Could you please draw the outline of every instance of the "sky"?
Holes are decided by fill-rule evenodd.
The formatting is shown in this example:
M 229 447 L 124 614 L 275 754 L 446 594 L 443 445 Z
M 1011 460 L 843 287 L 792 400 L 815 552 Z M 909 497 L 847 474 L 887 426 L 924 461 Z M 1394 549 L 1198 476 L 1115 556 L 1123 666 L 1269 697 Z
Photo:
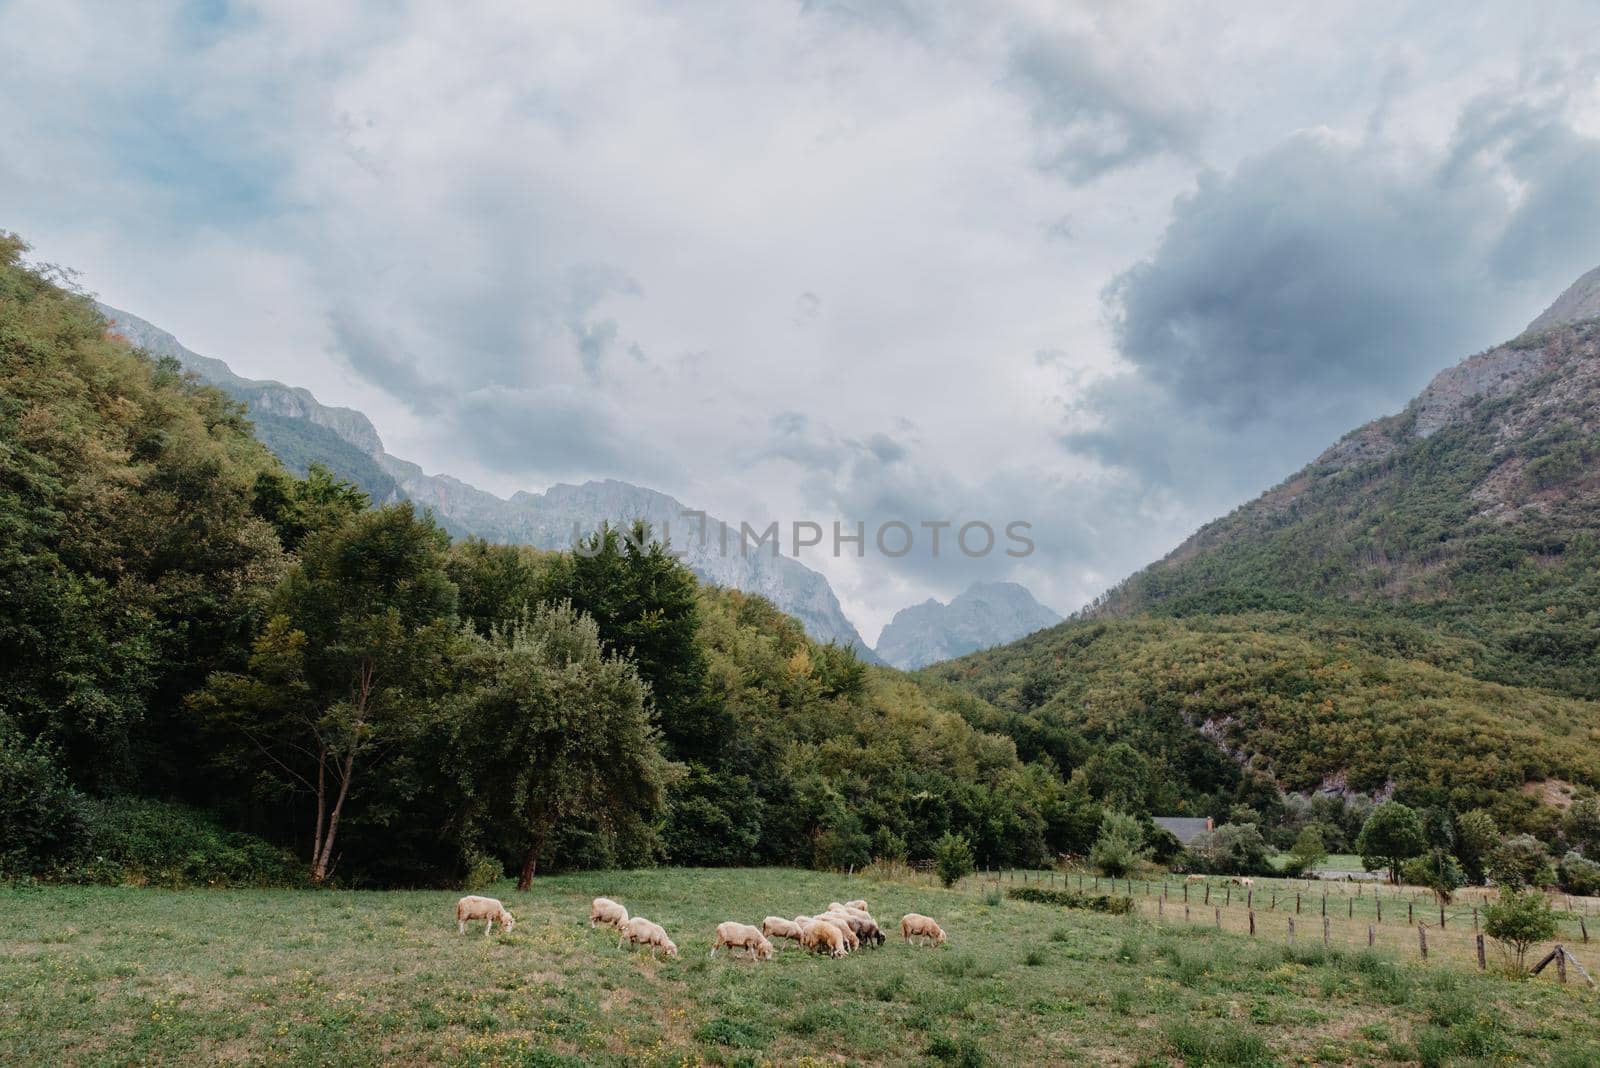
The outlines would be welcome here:
M 901 523 L 1030 522 L 1033 553 L 970 558 L 920 536 L 906 556 L 805 551 L 869 641 L 897 609 L 983 580 L 1014 579 L 1066 614 L 1310 460 L 1350 428 L 1400 408 L 1439 370 L 1513 335 L 1600 256 L 1600 5 L 1399 3 L 1286 4 L 783 2 L 142 3 L 0 0 L 0 225 L 30 242 L 34 260 L 76 269 L 79 285 L 251 377 L 276 378 L 369 414 L 391 453 L 502 494 L 601 477 L 645 484 L 733 522 Z

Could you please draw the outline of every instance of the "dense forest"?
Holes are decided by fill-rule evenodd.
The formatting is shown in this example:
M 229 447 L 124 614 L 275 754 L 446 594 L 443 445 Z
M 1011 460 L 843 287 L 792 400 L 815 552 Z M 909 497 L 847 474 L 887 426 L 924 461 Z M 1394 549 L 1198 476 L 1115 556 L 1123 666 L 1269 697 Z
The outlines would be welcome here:
M 407 503 L 374 508 L 363 490 L 314 466 L 297 478 L 262 445 L 244 408 L 110 335 L 92 303 L 26 267 L 22 242 L 8 237 L 0 256 L 0 716 L 0 865 L 13 874 L 230 881 L 290 877 L 368 885 L 433 885 L 561 866 L 650 863 L 860 865 L 874 858 L 926 858 L 946 831 L 964 836 L 985 864 L 1041 863 L 1092 838 L 1100 807 L 1046 755 L 1022 761 L 1011 738 L 975 728 L 971 697 L 928 691 L 839 647 L 818 644 L 764 600 L 702 585 L 643 530 L 605 530 L 586 551 L 561 554 L 454 539 Z

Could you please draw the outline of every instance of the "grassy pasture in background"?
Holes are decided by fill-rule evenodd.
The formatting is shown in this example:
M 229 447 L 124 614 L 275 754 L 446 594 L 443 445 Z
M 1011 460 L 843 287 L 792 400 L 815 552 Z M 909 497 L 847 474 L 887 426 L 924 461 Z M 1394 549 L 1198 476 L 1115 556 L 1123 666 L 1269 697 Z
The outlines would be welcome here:
M 0 1064 L 218 1063 L 495 1065 L 764 1063 L 1135 1064 L 1600 1063 L 1600 995 L 1583 987 L 1481 975 L 1445 960 L 1424 965 L 1307 940 L 1294 947 L 1196 927 L 1159 927 L 1149 916 L 1111 917 L 998 898 L 973 881 L 954 891 L 799 870 L 664 870 L 541 877 L 529 894 L 496 887 L 519 921 L 511 936 L 456 935 L 452 892 L 216 891 L 57 886 L 0 888 Z M 862 896 L 892 937 L 887 946 L 832 962 L 781 944 L 772 963 L 706 957 L 717 921 L 807 912 Z M 683 953 L 673 961 L 617 949 L 615 934 L 587 926 L 587 902 L 601 893 L 664 925 Z M 900 944 L 897 918 L 906 911 L 928 912 L 944 924 L 951 941 L 942 951 Z

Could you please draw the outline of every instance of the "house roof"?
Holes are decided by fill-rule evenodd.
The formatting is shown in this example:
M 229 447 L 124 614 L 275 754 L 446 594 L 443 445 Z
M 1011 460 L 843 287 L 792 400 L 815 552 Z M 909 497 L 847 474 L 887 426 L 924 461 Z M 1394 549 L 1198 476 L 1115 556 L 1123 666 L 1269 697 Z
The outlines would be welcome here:
M 1210 830 L 1210 819 L 1203 817 L 1166 817 L 1158 816 L 1152 818 L 1155 824 L 1173 834 L 1181 844 L 1186 846 L 1200 834 Z

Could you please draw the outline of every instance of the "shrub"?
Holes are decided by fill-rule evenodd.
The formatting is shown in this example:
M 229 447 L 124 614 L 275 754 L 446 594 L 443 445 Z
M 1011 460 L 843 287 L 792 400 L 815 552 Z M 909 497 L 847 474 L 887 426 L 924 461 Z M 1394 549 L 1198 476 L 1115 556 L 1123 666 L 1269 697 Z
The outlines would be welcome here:
M 1196 871 L 1218 874 L 1265 874 L 1269 872 L 1268 844 L 1254 824 L 1225 824 L 1212 831 L 1200 833 L 1190 844 L 1187 856 L 1188 867 Z
M 1593 861 L 1576 852 L 1569 851 L 1559 863 L 1558 874 L 1561 888 L 1568 893 L 1584 896 L 1600 895 L 1600 862 Z
M 225 829 L 204 814 L 182 805 L 148 800 L 120 799 L 85 802 L 85 840 L 81 865 L 61 873 L 68 878 L 107 883 L 132 882 L 173 886 L 289 886 L 304 883 L 304 868 L 293 855 L 256 836 Z
M 1034 903 L 1056 905 L 1069 908 L 1084 909 L 1116 915 L 1125 915 L 1134 911 L 1134 900 L 1127 895 L 1087 894 L 1072 890 L 1030 886 L 1010 887 L 1006 893 L 1012 899 Z
M 1444 902 L 1449 902 L 1454 891 L 1464 885 L 1466 879 L 1465 874 L 1454 857 L 1448 854 L 1431 854 L 1409 859 L 1401 866 L 1404 882 L 1429 888 Z
M 1526 955 L 1529 948 L 1538 943 L 1554 937 L 1557 928 L 1556 919 L 1547 899 L 1539 892 L 1532 890 L 1504 892 L 1499 900 L 1486 906 L 1484 913 L 1484 932 L 1504 947 L 1512 959 L 1515 970 L 1519 973 L 1526 971 Z
M 1548 886 L 1555 882 L 1555 873 L 1543 844 L 1530 834 L 1520 834 L 1506 840 L 1492 850 L 1488 858 L 1488 872 L 1496 884 L 1502 888 L 1517 889 Z
M 971 845 L 965 837 L 947 832 L 935 845 L 935 859 L 937 871 L 942 883 L 947 889 L 975 870 L 975 856 Z
M 69 786 L 65 774 L 58 768 L 48 747 L 42 741 L 27 742 L 5 722 L 0 720 L 0 876 L 38 874 L 69 859 L 82 835 L 83 814 L 81 797 Z
M 1089 858 L 1091 864 L 1104 874 L 1114 878 L 1125 876 L 1135 865 L 1150 855 L 1144 843 L 1144 830 L 1136 817 L 1116 811 L 1107 811 L 1102 818 L 1099 835 L 1090 851 Z

